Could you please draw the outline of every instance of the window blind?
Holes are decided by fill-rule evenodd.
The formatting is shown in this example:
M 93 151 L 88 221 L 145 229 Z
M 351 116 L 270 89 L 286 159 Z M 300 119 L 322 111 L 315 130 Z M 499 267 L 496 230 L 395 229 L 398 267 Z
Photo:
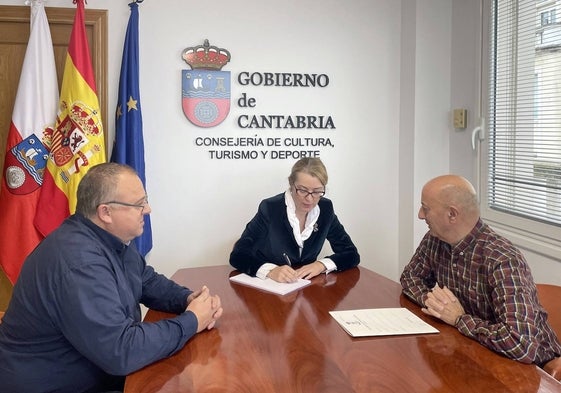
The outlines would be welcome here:
M 561 1 L 549 0 L 491 0 L 489 100 L 487 128 L 489 132 L 487 166 L 488 171 L 487 202 L 490 209 L 561 227 L 561 9 Z

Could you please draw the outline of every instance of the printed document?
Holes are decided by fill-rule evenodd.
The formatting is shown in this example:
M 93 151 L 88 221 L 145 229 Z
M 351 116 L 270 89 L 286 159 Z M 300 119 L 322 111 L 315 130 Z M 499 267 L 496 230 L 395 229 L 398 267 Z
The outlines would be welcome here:
M 339 311 L 330 311 L 330 315 L 340 324 L 347 333 L 354 337 L 379 336 L 392 335 L 421 334 L 438 333 L 439 331 L 405 308 L 380 308 L 376 309 L 363 309 Z
M 263 279 L 256 277 L 252 277 L 244 273 L 242 273 L 237 275 L 229 278 L 231 281 L 237 283 L 257 288 L 265 291 L 270 292 L 281 295 L 284 295 L 309 285 L 311 281 L 307 279 L 300 279 L 293 283 L 280 283 L 269 278 L 263 280 Z

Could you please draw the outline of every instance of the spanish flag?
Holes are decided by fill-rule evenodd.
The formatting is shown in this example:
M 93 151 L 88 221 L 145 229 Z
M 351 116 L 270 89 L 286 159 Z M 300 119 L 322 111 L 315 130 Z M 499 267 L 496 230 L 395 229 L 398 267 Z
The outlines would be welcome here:
M 21 72 L 8 135 L 0 192 L 0 264 L 9 280 L 14 284 L 18 278 L 21 267 L 26 257 L 43 238 L 33 225 L 35 214 L 48 155 L 48 151 L 42 143 L 43 139 L 50 136 L 54 127 L 59 96 L 54 53 L 49 26 L 43 3 L 33 1 L 31 5 L 30 35 Z
M 92 166 L 106 161 L 103 129 L 101 115 L 85 28 L 84 17 L 84 0 L 73 0 L 77 7 L 65 65 L 55 129 L 49 143 L 49 157 L 35 217 L 35 226 L 45 237 L 57 227 L 64 219 L 75 211 L 77 187 L 81 179 Z

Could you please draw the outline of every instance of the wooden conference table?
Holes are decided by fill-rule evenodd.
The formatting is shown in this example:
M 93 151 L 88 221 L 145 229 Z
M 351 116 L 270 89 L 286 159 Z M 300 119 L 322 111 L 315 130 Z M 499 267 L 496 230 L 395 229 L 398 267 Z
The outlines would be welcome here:
M 525 365 L 498 355 L 459 333 L 456 329 L 425 316 L 416 305 L 402 296 L 399 284 L 361 266 L 344 272 L 314 277 L 310 286 L 284 296 L 271 294 L 230 282 L 228 277 L 238 273 L 229 266 L 180 269 L 171 278 L 179 283 L 198 290 L 205 283 L 213 292 L 220 295 L 224 312 L 215 329 L 197 334 L 176 354 L 129 375 L 126 380 L 125 392 L 135 393 L 154 392 L 213 392 L 252 393 L 331 392 L 336 393 L 361 392 L 501 392 L 561 392 L 561 384 L 535 365 Z M 350 337 L 330 315 L 328 311 L 383 307 L 406 307 L 439 330 L 438 334 L 358 338 Z M 155 321 L 172 315 L 149 310 L 144 320 Z

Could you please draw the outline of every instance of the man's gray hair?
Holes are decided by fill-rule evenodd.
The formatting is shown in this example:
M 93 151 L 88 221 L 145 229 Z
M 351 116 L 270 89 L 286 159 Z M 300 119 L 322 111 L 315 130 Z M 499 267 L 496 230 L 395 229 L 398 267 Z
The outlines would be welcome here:
M 115 194 L 119 183 L 119 174 L 128 173 L 136 174 L 136 171 L 131 167 L 127 165 L 116 163 L 102 163 L 90 168 L 79 184 L 77 191 L 77 198 L 76 213 L 79 213 L 89 218 L 95 216 L 98 206 L 103 203 L 114 199 Z

